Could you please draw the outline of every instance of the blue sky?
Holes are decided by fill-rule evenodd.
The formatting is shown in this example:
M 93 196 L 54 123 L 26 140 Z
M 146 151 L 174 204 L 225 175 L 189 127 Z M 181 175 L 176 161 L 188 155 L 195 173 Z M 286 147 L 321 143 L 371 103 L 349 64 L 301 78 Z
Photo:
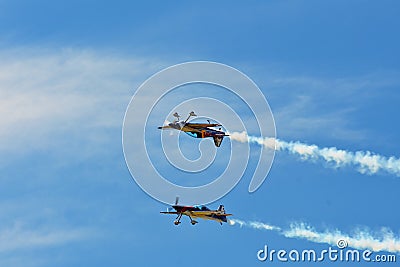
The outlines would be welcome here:
M 150 76 L 168 66 L 192 60 L 206 60 L 224 63 L 239 69 L 256 82 L 266 97 L 274 115 L 279 139 L 355 151 L 370 151 L 388 157 L 400 157 L 399 128 L 396 121 L 399 113 L 400 60 L 399 55 L 400 4 L 395 1 L 255 1 L 235 4 L 228 2 L 151 2 L 139 4 L 131 1 L 0 1 L 0 141 L 0 266 L 62 266 L 203 265 L 202 259 L 233 266 L 243 265 L 254 266 L 272 264 L 259 262 L 255 253 L 266 244 L 273 249 L 325 249 L 328 245 L 295 238 L 289 238 L 274 232 L 202 221 L 194 227 L 184 221 L 178 228 L 172 224 L 174 218 L 158 214 L 167 207 L 145 194 L 132 179 L 124 161 L 121 140 L 122 124 L 125 110 L 136 89 Z M 243 178 L 230 193 L 210 206 L 215 207 L 221 202 L 237 219 L 269 223 L 286 229 L 293 222 L 306 222 L 320 232 L 337 229 L 350 235 L 360 227 L 376 234 L 385 226 L 399 237 L 398 192 L 400 185 L 399 176 L 383 173 L 365 175 L 350 166 L 335 169 L 321 162 L 304 161 L 285 152 L 278 152 L 265 183 L 253 195 L 246 192 L 257 160 L 252 157 Z M 182 147 L 190 150 L 191 143 L 197 146 L 198 140 L 181 137 Z M 225 139 L 219 156 L 222 162 L 229 147 Z M 239 106 L 240 114 L 247 118 L 249 110 Z M 338 263 L 323 262 L 309 265 L 333 266 Z M 215 166 L 207 171 L 209 175 L 219 173 Z M 260 147 L 251 145 L 252 153 L 256 154 Z M 221 93 L 214 97 L 229 99 L 228 95 Z M 165 113 L 157 124 L 162 124 Z

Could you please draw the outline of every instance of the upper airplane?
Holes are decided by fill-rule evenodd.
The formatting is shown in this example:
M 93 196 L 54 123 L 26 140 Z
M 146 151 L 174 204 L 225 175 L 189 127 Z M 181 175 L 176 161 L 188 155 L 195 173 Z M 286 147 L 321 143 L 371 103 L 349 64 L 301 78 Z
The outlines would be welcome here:
M 184 132 L 193 137 L 198 138 L 204 138 L 211 137 L 214 139 L 214 143 L 216 147 L 220 147 L 222 141 L 225 136 L 229 136 L 225 132 L 221 131 L 221 127 L 217 130 L 209 128 L 212 127 L 218 127 L 223 125 L 212 123 L 207 119 L 208 123 L 189 123 L 188 120 L 192 117 L 197 116 L 192 110 L 188 117 L 185 121 L 179 121 L 180 116 L 176 111 L 173 115 L 176 119 L 175 121 L 164 126 L 158 127 L 158 129 L 176 129 Z

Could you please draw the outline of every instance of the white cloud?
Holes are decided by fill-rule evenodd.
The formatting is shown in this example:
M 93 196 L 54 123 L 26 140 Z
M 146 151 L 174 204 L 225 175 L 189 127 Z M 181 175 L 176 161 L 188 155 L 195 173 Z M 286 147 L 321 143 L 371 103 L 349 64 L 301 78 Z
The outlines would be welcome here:
M 44 150 L 55 144 L 65 142 L 65 136 L 78 136 L 83 141 L 95 140 L 101 136 L 101 132 L 110 128 L 121 127 L 124 112 L 132 94 L 145 78 L 160 68 L 160 64 L 133 57 L 124 57 L 107 52 L 67 49 L 56 51 L 52 51 L 37 49 L 20 49 L 0 51 L 0 103 L 0 139 L 1 144 L 0 153 L 14 154 L 23 153 L 33 149 Z
M 367 129 L 353 126 L 355 118 L 364 116 L 358 110 L 365 110 L 366 106 L 376 107 L 376 96 L 382 93 L 382 89 L 400 86 L 399 73 L 390 71 L 378 72 L 352 77 L 332 77 L 304 76 L 289 74 L 278 74 L 272 69 L 261 74 L 263 78 L 261 85 L 274 112 L 278 135 L 287 138 L 296 138 L 306 139 L 317 136 L 324 138 L 349 141 L 365 141 L 371 133 Z
M 80 241 L 88 238 L 94 234 L 87 229 L 51 229 L 31 229 L 20 223 L 16 223 L 10 227 L 4 228 L 0 231 L 0 253 L 8 253 L 24 249 L 36 249 L 45 247 L 49 247 L 66 244 L 67 243 Z

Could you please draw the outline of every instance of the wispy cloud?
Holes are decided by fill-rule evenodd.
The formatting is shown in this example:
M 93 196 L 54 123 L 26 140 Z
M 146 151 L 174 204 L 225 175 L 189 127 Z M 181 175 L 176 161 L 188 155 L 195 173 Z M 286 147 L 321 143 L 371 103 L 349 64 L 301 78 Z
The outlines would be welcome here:
M 55 144 L 67 140 L 61 136 L 69 135 L 69 137 L 77 136 L 86 141 L 97 140 L 106 129 L 121 127 L 125 109 L 133 92 L 148 75 L 159 69 L 161 65 L 156 62 L 135 57 L 124 57 L 102 51 L 63 49 L 52 51 L 37 49 L 19 49 L 0 51 L 0 112 L 1 116 L 0 123 L 1 153 L 14 154 L 35 149 L 43 150 Z
M 357 229 L 351 234 L 347 234 L 337 229 L 333 230 L 318 231 L 313 227 L 303 222 L 295 223 L 291 223 L 289 227 L 286 229 L 266 223 L 255 221 L 246 221 L 234 219 L 230 221 L 230 225 L 238 225 L 241 227 L 245 227 L 260 230 L 266 230 L 273 231 L 288 238 L 304 239 L 316 243 L 323 243 L 336 246 L 338 241 L 342 240 L 347 242 L 348 246 L 357 249 L 368 249 L 376 252 L 383 251 L 398 253 L 400 252 L 400 237 L 395 235 L 389 228 L 383 228 L 378 232 L 373 232 L 367 229 Z
M 320 147 L 316 145 L 311 145 L 296 141 L 289 142 L 273 138 L 265 138 L 250 136 L 245 132 L 234 132 L 229 134 L 232 141 L 247 142 L 259 144 L 267 149 L 272 149 L 278 151 L 286 151 L 291 154 L 297 156 L 302 160 L 316 162 L 323 162 L 334 168 L 351 167 L 356 168 L 361 174 L 375 174 L 380 172 L 384 172 L 398 176 L 400 176 L 400 159 L 395 157 L 387 157 L 367 151 L 357 151 L 355 152 L 339 149 L 335 147 Z
M 94 233 L 88 229 L 79 228 L 77 229 L 32 229 L 20 223 L 15 223 L 14 225 L 8 228 L 3 228 L 0 232 L 0 253 L 7 253 L 25 249 L 34 249 L 62 245 L 73 242 L 81 241 L 93 236 Z
M 329 77 L 289 74 L 281 75 L 272 68 L 268 71 L 263 70 L 261 82 L 265 80 L 265 84 L 259 84 L 267 90 L 266 95 L 271 104 L 279 135 L 288 138 L 299 138 L 306 139 L 316 135 L 338 140 L 367 140 L 367 134 L 371 134 L 368 129 L 359 124 L 353 123 L 359 118 L 365 116 L 365 107 L 375 108 L 377 97 L 384 95 L 383 90 L 396 88 L 400 85 L 399 72 L 389 70 L 349 77 Z

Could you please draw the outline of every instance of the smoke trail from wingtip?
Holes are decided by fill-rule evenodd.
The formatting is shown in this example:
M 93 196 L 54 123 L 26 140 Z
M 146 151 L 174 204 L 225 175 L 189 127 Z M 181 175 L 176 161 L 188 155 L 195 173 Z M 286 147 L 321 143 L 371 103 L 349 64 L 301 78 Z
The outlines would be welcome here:
M 400 176 L 400 159 L 395 157 L 386 157 L 367 151 L 357 151 L 355 152 L 339 149 L 335 147 L 324 147 L 322 148 L 316 145 L 311 145 L 295 141 L 288 142 L 274 138 L 266 138 L 251 136 L 244 132 L 235 132 L 229 133 L 231 141 L 233 140 L 244 143 L 246 142 L 258 144 L 268 149 L 273 149 L 276 151 L 286 151 L 291 154 L 298 156 L 301 160 L 318 161 L 324 161 L 334 168 L 347 167 L 345 166 L 355 167 L 361 174 L 375 174 L 382 171 L 398 176 Z
M 250 222 L 236 219 L 229 220 L 229 225 L 239 225 L 241 228 L 244 227 L 260 230 L 270 230 L 288 238 L 304 239 L 316 243 L 325 243 L 333 246 L 337 246 L 339 241 L 345 241 L 349 247 L 357 249 L 368 249 L 375 252 L 382 251 L 386 251 L 396 253 L 400 253 L 400 238 L 395 236 L 391 229 L 383 228 L 378 233 L 373 233 L 369 230 L 356 230 L 351 235 L 343 233 L 338 230 L 328 230 L 321 232 L 319 232 L 309 225 L 303 222 L 290 224 L 289 229 L 283 229 L 280 227 L 264 223 L 263 222 L 251 221 Z

